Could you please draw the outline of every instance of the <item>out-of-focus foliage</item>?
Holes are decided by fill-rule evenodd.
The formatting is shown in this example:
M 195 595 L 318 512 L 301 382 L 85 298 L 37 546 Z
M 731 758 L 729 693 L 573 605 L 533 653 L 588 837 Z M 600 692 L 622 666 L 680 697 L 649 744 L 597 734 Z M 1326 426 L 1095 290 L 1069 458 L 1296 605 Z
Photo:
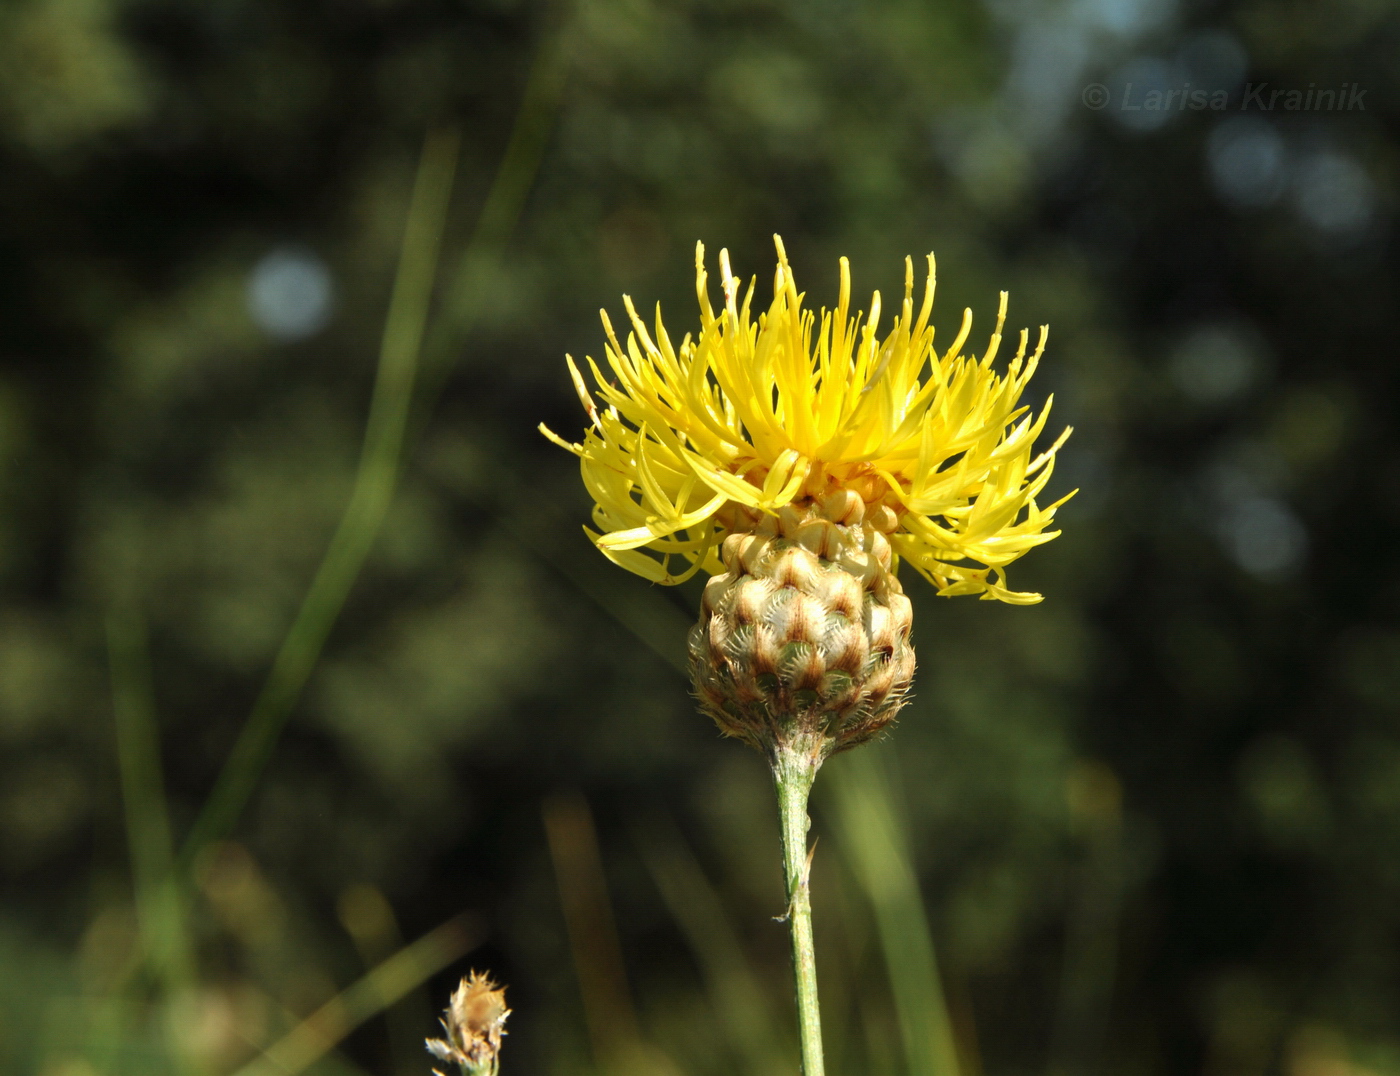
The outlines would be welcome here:
M 1063 512 L 1064 537 L 1027 559 L 1022 582 L 1049 597 L 1032 610 L 936 600 L 916 581 L 917 698 L 880 754 L 896 837 L 918 871 L 960 1067 L 966 1073 L 1400 1073 L 1400 624 L 1400 446 L 1393 350 L 1399 20 L 1367 0 L 910 4 L 309 0 L 13 0 L 0 11 L 0 996 L 0 1070 L 48 1075 L 235 1071 L 374 966 L 382 969 L 340 1008 L 368 1018 L 316 1072 L 427 1072 L 421 1041 L 468 962 L 510 984 L 509 1072 L 765 1072 L 793 1057 L 774 814 L 761 763 L 697 718 L 676 667 L 699 587 L 664 593 L 607 565 L 579 533 L 588 507 L 571 460 L 533 433 L 541 418 L 565 435 L 583 424 L 560 359 L 602 349 L 596 311 L 627 293 L 687 319 L 696 238 L 766 285 L 772 232 L 780 232 L 815 306 L 835 298 L 834 258 L 851 257 L 857 289 L 897 293 L 904 254 L 939 253 L 939 336 L 1011 290 L 1011 324 L 1052 325 L 1041 388 L 1074 427 L 1053 491 L 1084 490 Z M 179 901 L 134 875 L 127 819 L 187 834 L 289 628 L 351 492 L 417 156 L 425 131 L 448 126 L 463 136 L 438 288 L 398 489 L 382 533 L 268 767 L 231 836 L 197 856 Z M 852 849 L 837 757 L 818 786 L 815 898 L 832 1069 L 869 1074 L 907 1072 L 899 991 L 929 984 L 887 958 L 889 890 Z M 107 623 L 121 609 L 145 624 L 159 775 L 123 795 Z M 1187 86 L 1225 95 L 1223 109 L 1144 105 Z M 1341 93 L 1349 107 L 1286 109 L 1292 91 Z M 414 985 L 468 944 L 473 955 Z

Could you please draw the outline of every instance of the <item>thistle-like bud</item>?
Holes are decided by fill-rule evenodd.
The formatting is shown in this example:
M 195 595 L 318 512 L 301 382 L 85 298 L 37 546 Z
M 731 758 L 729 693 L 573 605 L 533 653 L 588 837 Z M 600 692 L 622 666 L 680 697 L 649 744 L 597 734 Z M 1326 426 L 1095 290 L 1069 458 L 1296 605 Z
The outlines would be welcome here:
M 910 638 L 912 607 L 893 571 L 889 533 L 897 523 L 889 507 L 877 504 L 867 513 L 863 499 L 850 489 L 838 489 L 822 499 L 786 506 L 775 515 L 744 513 L 720 548 L 724 571 L 712 577 L 704 590 L 700 620 L 690 633 L 689 650 L 694 689 L 702 707 L 723 731 L 770 755 L 791 749 L 809 753 L 818 765 L 827 755 L 868 741 L 890 722 L 905 702 L 916 664 Z
M 467 977 L 462 979 L 441 1021 L 447 1039 L 426 1039 L 427 1050 L 440 1060 L 458 1065 L 463 1076 L 497 1076 L 502 1037 L 505 1033 L 505 1022 L 510 1013 L 505 1004 L 504 988 L 499 987 L 486 975 L 474 971 Z M 444 1076 L 435 1069 L 435 1076 Z

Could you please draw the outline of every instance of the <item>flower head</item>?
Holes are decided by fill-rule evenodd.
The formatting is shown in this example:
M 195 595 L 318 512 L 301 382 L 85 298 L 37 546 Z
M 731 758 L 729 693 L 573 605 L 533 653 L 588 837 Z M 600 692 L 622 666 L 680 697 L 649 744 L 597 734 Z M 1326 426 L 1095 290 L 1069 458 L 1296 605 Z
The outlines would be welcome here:
M 493 1076 L 497 1071 L 499 1053 L 506 1020 L 511 1012 L 505 1006 L 504 989 L 499 987 L 485 974 L 473 971 L 469 977 L 463 978 L 450 1000 L 449 1006 L 441 1021 L 447 1038 L 426 1040 L 428 1051 L 439 1059 L 459 1065 L 463 1076 Z
M 754 280 L 743 290 L 723 250 L 719 259 L 724 307 L 712 308 L 701 243 L 696 250 L 700 329 L 674 346 L 657 309 L 652 332 L 624 296 L 631 329 L 624 348 L 604 310 L 606 373 L 587 358 L 602 406 L 596 402 L 571 356 L 567 363 L 590 424 L 581 443 L 568 443 L 542 426 L 545 435 L 580 458 L 583 479 L 595 502 L 590 539 L 614 562 L 657 583 L 677 584 L 699 571 L 723 573 L 721 546 L 728 535 L 748 533 L 785 510 L 819 509 L 823 519 L 887 536 L 889 546 L 946 596 L 969 594 L 1020 604 L 1038 602 L 1041 596 L 1007 588 L 1005 566 L 1060 532 L 1048 530 L 1059 502 L 1043 508 L 1037 503 L 1068 430 L 1034 458 L 1031 451 L 1049 416 L 1049 400 L 1037 416 L 1018 402 L 1045 349 L 1046 326 L 1029 357 L 1025 329 L 1004 374 L 994 370 L 1008 300 L 1003 291 L 995 329 L 982 356 L 963 354 L 973 319 L 967 310 L 954 342 L 939 353 L 930 321 L 936 281 L 932 254 L 921 304 L 915 310 L 913 263 L 906 259 L 904 300 L 888 334 L 880 338 L 881 298 L 875 291 L 868 315 L 850 312 L 850 273 L 843 257 L 836 310 L 805 310 L 780 238 L 775 237 L 778 257 L 771 305 L 754 319 Z

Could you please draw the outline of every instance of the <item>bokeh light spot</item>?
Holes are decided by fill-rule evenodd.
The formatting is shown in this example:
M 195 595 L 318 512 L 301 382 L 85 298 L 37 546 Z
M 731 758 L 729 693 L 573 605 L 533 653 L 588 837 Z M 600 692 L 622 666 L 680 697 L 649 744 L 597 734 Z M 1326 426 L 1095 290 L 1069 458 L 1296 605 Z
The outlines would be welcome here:
M 1241 568 L 1253 575 L 1266 579 L 1284 575 L 1299 567 L 1307 548 L 1307 532 L 1293 511 L 1279 499 L 1265 496 L 1250 496 L 1228 507 L 1222 520 L 1221 537 L 1227 551 Z
M 270 336 L 279 341 L 292 342 L 313 336 L 328 325 L 333 309 L 334 287 L 328 267 L 318 255 L 304 248 L 282 247 L 271 251 L 257 262 L 249 276 L 247 287 L 247 299 L 249 314 L 257 325 Z
M 1294 202 L 1299 215 L 1308 223 L 1320 231 L 1337 236 L 1355 235 L 1367 228 L 1375 215 L 1375 194 L 1374 185 L 1365 171 L 1355 160 L 1338 153 L 1328 152 L 1311 156 L 1298 165 L 1294 181 Z
M 1169 373 L 1172 381 L 1181 392 L 1200 404 L 1221 404 L 1237 398 L 1257 381 L 1262 371 L 1261 347 L 1256 335 L 1245 326 L 1227 322 L 1208 322 L 1193 328 L 1177 345 L 1169 361 Z
M 1266 120 L 1253 116 L 1237 116 L 1223 122 L 1210 134 L 1207 144 L 1207 157 L 1210 175 L 1216 189 L 1223 200 L 1236 207 L 1259 207 L 1275 201 L 1284 190 L 1286 179 L 1286 148 L 1282 135 Z

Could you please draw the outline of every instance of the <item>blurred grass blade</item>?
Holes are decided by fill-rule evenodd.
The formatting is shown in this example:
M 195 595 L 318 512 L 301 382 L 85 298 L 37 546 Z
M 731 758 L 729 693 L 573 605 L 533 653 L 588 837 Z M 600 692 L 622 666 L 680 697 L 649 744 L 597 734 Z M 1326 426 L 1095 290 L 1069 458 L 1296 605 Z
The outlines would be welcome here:
M 237 1076 L 295 1076 L 317 1062 L 356 1027 L 383 1011 L 440 970 L 475 947 L 481 932 L 467 916 L 457 916 L 393 955 L 315 1012 L 255 1060 L 238 1071 Z
M 797 1054 L 787 1049 L 777 1028 L 764 986 L 753 971 L 717 892 L 706 876 L 677 826 L 668 820 L 637 829 L 637 841 L 650 872 L 667 905 L 701 965 L 712 1005 L 730 1042 L 741 1055 L 751 1076 L 766 1076 L 794 1069 Z
M 110 613 L 107 624 L 109 655 L 118 758 L 142 949 L 146 962 L 157 974 L 169 997 L 188 987 L 193 980 L 194 964 L 182 896 L 172 877 L 173 848 L 162 774 L 158 731 L 155 720 L 144 624 L 134 607 L 123 603 Z
M 187 868 L 201 847 L 227 834 L 242 811 L 320 655 L 332 627 L 374 543 L 391 502 L 398 475 L 408 415 L 458 153 L 459 137 L 455 131 L 440 131 L 428 135 L 422 151 L 381 346 L 377 375 L 360 461 L 350 501 L 294 623 L 282 645 L 267 682 L 182 850 L 182 866 Z
M 1067 922 L 1065 959 L 1048 1070 L 1052 1076 L 1088 1076 L 1100 1070 L 1100 1054 L 1108 1022 L 1116 975 L 1120 922 L 1128 865 L 1126 861 L 1121 807 L 1122 791 L 1116 775 L 1103 764 L 1081 763 L 1070 777 L 1071 810 L 1084 831 L 1084 855 Z
M 509 139 L 469 241 L 448 278 L 442 308 L 432 327 L 424 349 L 425 402 L 429 406 L 449 376 L 456 351 L 479 315 L 487 282 L 497 271 L 501 254 L 522 213 L 541 163 L 567 80 L 569 65 L 569 6 L 567 0 L 550 3 L 542 39 L 535 52 Z
M 599 850 L 592 814 L 585 799 L 574 791 L 553 796 L 543 804 L 543 817 L 594 1054 L 599 1070 L 624 1076 L 674 1076 L 675 1066 L 663 1052 L 642 1039 L 630 992 Z
M 548 799 L 543 808 L 543 818 L 579 982 L 595 1058 L 602 1069 L 614 1066 L 639 1040 L 638 1026 L 628 990 L 619 941 L 608 895 L 592 815 L 586 801 L 577 793 L 563 793 Z
M 909 1076 L 958 1076 L 959 1065 L 930 930 L 906 835 L 893 801 L 890 775 L 877 745 L 847 753 L 829 765 L 823 779 L 833 805 L 842 852 L 871 903 L 889 974 Z
M 367 884 L 350 886 L 341 894 L 338 904 L 339 918 L 355 945 L 367 967 L 374 967 L 403 945 L 402 935 L 391 904 L 378 888 Z M 432 1006 L 424 989 L 415 989 L 387 1011 L 386 1018 L 392 1067 L 396 1072 L 420 1074 L 422 1070 L 422 1027 L 433 1025 Z
M 540 535 L 566 533 L 577 535 L 576 521 L 557 511 L 541 511 L 533 506 L 526 512 L 518 512 L 504 518 L 502 526 L 513 539 L 599 608 L 689 683 L 690 675 L 686 653 L 686 638 L 694 622 L 673 602 L 662 596 L 655 587 L 631 585 L 631 580 L 620 582 L 596 570 L 597 553 L 589 546 L 579 541 L 567 551 L 548 547 Z M 502 488 L 518 489 L 529 484 L 504 461 L 492 460 L 493 471 L 508 477 Z

